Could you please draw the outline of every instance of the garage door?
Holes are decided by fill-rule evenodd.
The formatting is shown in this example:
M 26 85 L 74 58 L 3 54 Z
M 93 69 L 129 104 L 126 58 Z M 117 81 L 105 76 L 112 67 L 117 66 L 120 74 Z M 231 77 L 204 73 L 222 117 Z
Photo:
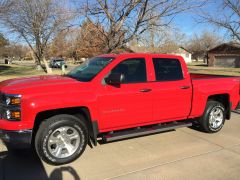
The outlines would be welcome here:
M 240 67 L 240 58 L 238 57 L 221 56 L 220 56 L 219 56 L 215 57 L 215 59 L 214 66 L 219 67 Z

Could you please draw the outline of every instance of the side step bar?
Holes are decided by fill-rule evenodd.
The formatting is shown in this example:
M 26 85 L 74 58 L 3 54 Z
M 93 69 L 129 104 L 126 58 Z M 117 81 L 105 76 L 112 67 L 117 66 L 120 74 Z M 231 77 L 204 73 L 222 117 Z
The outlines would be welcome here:
M 109 142 L 124 139 L 140 136 L 142 136 L 157 133 L 167 131 L 183 127 L 193 126 L 191 122 L 172 122 L 174 123 L 160 124 L 154 125 L 152 126 L 140 127 L 132 129 L 118 131 L 106 134 L 102 136 L 102 140 L 106 142 Z

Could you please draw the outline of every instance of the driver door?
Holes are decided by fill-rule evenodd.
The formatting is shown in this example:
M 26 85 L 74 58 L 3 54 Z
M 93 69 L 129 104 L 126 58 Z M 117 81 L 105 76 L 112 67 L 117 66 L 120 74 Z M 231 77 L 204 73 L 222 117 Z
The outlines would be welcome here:
M 147 77 L 146 63 L 144 58 L 132 58 L 130 59 L 126 59 L 122 61 L 112 69 L 110 73 L 119 73 L 124 75 L 124 80 L 119 86 L 107 85 L 102 86 L 101 91 L 99 94 L 99 109 L 101 118 L 99 122 L 102 130 L 110 130 L 136 126 L 142 124 L 152 121 L 152 94 L 151 89 L 148 88 Z

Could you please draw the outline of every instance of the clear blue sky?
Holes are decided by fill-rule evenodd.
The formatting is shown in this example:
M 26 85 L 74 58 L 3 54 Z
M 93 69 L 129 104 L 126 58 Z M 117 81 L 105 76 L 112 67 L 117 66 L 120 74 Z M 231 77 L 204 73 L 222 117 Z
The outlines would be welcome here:
M 211 25 L 204 23 L 199 23 L 199 16 L 196 14 L 200 13 L 201 10 L 203 11 L 208 12 L 213 12 L 217 15 L 219 16 L 218 8 L 220 5 L 221 0 L 212 0 L 212 2 L 208 2 L 208 5 L 203 6 L 202 9 L 197 9 L 196 11 L 192 12 L 185 12 L 180 14 L 175 17 L 174 22 L 174 23 L 176 26 L 178 28 L 189 37 L 195 33 L 198 34 L 204 31 L 209 31 L 214 33 L 218 33 L 220 36 L 224 36 L 225 35 L 225 31 L 221 29 L 215 27 Z

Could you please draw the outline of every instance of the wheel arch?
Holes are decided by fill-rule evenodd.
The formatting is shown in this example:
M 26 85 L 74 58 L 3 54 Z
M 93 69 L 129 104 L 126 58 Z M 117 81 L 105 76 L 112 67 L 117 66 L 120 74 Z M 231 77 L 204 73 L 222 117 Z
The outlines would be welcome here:
M 218 94 L 212 95 L 208 97 L 207 101 L 212 100 L 217 101 L 223 104 L 226 110 L 226 118 L 228 121 L 231 117 L 231 109 L 232 103 L 230 101 L 230 95 L 226 93 L 227 94 Z
M 78 118 L 80 117 L 80 115 L 84 116 L 85 122 L 85 123 L 87 126 L 89 133 L 89 140 L 92 140 L 89 142 L 92 142 L 95 147 L 97 144 L 97 136 L 99 132 L 98 128 L 98 124 L 96 120 L 94 121 L 92 120 L 89 108 L 84 106 L 81 107 L 74 107 L 57 109 L 47 110 L 40 112 L 38 112 L 35 118 L 34 122 L 32 140 L 32 144 L 34 144 L 33 140 L 34 141 L 36 133 L 39 127 L 43 121 L 53 116 L 61 114 L 67 114 L 72 115 Z

